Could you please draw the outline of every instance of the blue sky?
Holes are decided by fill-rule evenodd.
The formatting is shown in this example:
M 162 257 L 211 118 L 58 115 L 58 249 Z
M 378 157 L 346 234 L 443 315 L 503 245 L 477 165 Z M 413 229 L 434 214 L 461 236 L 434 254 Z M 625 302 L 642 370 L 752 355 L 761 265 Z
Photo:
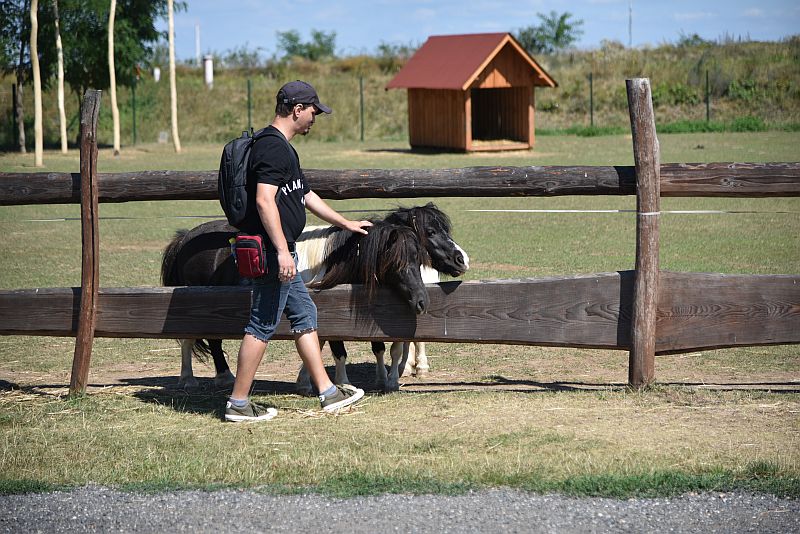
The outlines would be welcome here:
M 188 0 L 188 10 L 176 14 L 176 57 L 185 60 L 195 57 L 195 26 L 200 25 L 200 53 L 222 53 L 237 47 L 260 48 L 264 56 L 276 54 L 276 31 L 298 30 L 304 40 L 310 39 L 310 30 L 335 31 L 337 53 L 344 55 L 374 52 L 381 42 L 420 45 L 430 35 L 511 31 L 540 22 L 535 14 L 568 11 L 577 19 L 582 19 L 584 33 L 577 44 L 579 48 L 596 48 L 603 39 L 616 40 L 628 45 L 629 4 L 633 7 L 632 41 L 634 46 L 653 45 L 675 41 L 682 35 L 698 34 L 705 39 L 717 39 L 726 35 L 761 40 L 776 40 L 800 32 L 800 0 L 728 0 L 722 1 L 660 0 L 474 0 L 343 0 L 339 1 L 301 0 L 278 2 L 266 0 Z M 158 26 L 166 29 L 165 21 Z

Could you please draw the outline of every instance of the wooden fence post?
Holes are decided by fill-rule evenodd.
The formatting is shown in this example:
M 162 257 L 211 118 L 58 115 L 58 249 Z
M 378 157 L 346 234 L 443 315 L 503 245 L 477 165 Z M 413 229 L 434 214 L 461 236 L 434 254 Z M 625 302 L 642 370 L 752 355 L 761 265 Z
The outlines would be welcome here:
M 98 189 L 97 180 L 97 166 L 98 148 L 96 135 L 101 91 L 90 90 L 85 93 L 81 109 L 81 134 L 80 157 L 81 183 L 82 261 L 81 296 L 70 387 L 70 395 L 80 394 L 84 392 L 88 381 L 88 374 L 96 322 L 99 281 Z
M 660 177 L 660 157 L 653 110 L 650 83 L 648 78 L 626 79 L 626 84 L 631 126 L 636 175 L 637 217 L 635 274 L 631 326 L 631 345 L 629 357 L 629 386 L 640 388 L 650 384 L 654 379 L 654 370 L 656 331 L 656 317 L 658 297 L 659 257 Z

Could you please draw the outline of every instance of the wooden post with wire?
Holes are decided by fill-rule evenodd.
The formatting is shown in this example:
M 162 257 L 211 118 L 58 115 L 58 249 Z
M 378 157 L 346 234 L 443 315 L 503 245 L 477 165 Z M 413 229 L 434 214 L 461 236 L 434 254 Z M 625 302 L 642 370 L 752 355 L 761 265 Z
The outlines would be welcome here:
M 627 94 L 630 116 L 636 177 L 637 216 L 634 290 L 631 323 L 631 344 L 629 356 L 629 385 L 638 389 L 653 383 L 655 355 L 659 268 L 660 171 L 659 143 L 657 139 L 649 78 L 626 79 Z
M 97 317 L 97 306 L 99 287 L 99 251 L 97 161 L 98 157 L 97 128 L 101 92 L 91 89 L 86 91 L 81 108 L 81 140 L 80 149 L 81 195 L 82 259 L 81 291 L 75 347 L 70 384 L 70 395 L 82 394 L 85 390 L 88 380 L 88 374 Z

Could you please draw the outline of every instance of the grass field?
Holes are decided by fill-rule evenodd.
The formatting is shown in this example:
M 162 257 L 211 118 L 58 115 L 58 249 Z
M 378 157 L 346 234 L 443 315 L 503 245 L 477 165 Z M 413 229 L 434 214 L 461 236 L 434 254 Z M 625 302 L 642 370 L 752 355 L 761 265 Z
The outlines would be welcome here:
M 404 378 L 400 394 L 381 395 L 371 389 L 374 363 L 365 344 L 350 344 L 353 380 L 370 391 L 367 400 L 352 412 L 336 417 L 322 415 L 315 401 L 291 394 L 299 360 L 288 342 L 273 342 L 257 378 L 257 399 L 278 405 L 282 415 L 268 425 L 242 427 L 218 422 L 224 394 L 210 386 L 211 368 L 196 364 L 204 389 L 192 394 L 175 388 L 180 352 L 172 340 L 96 339 L 87 397 L 76 399 L 66 397 L 74 340 L 68 338 L 0 337 L 0 491 L 19 491 L 92 482 L 143 488 L 243 486 L 278 492 L 318 491 L 339 495 L 384 492 L 454 492 L 476 487 L 504 485 L 540 491 L 612 495 L 661 495 L 700 490 L 742 488 L 800 496 L 800 353 L 797 346 L 740 348 L 657 357 L 657 386 L 641 393 L 626 390 L 627 353 L 615 351 L 493 345 L 428 344 L 433 373 L 427 378 Z M 559 197 L 555 198 L 433 198 L 453 219 L 455 237 L 473 259 L 467 279 L 512 278 L 625 270 L 634 267 L 634 213 L 486 213 L 477 209 L 576 210 L 634 210 L 634 197 Z M 800 256 L 800 201 L 796 199 L 667 199 L 662 199 L 662 269 L 734 273 L 797 273 Z M 630 136 L 586 137 L 546 136 L 529 152 L 481 155 L 413 153 L 402 142 L 322 143 L 309 139 L 296 144 L 306 168 L 453 168 L 483 165 L 631 165 Z M 77 205 L 0 207 L 0 288 L 76 286 L 80 279 L 80 227 Z M 157 285 L 161 251 L 175 231 L 222 214 L 216 201 L 101 204 L 101 286 Z M 661 135 L 662 161 L 799 161 L 799 133 L 770 132 L 754 134 Z M 218 165 L 219 145 L 190 145 L 178 156 L 166 145 L 125 146 L 119 158 L 101 149 L 99 172 L 157 169 L 213 169 Z M 333 201 L 333 206 L 355 217 L 429 199 Z M 44 171 L 78 171 L 78 156 L 47 152 Z M 0 154 L 0 171 L 34 172 L 31 156 Z M 730 213 L 679 215 L 678 210 L 722 210 Z M 226 342 L 227 351 L 235 353 L 238 343 Z

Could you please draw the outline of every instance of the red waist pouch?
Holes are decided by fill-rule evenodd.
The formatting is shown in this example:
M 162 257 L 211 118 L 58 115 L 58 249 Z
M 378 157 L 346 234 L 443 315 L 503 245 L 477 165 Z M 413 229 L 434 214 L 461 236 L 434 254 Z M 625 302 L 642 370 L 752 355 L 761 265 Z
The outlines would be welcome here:
M 262 235 L 237 235 L 232 245 L 232 250 L 239 273 L 242 277 L 253 278 L 260 277 L 268 273 Z

